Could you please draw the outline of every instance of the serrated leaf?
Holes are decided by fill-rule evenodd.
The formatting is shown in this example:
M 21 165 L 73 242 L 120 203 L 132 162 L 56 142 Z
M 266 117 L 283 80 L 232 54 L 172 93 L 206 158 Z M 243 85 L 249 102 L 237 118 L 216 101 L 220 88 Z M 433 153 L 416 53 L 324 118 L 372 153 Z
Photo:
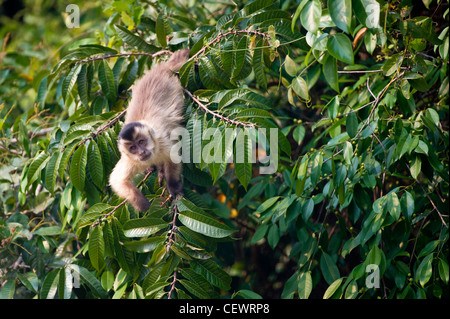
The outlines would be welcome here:
M 147 218 L 132 219 L 123 224 L 123 230 L 125 237 L 144 237 L 148 236 L 157 232 L 162 228 L 167 227 L 168 223 L 162 219 L 158 218 L 153 218 L 149 217 Z
M 54 192 L 54 188 L 55 186 L 58 173 L 59 166 L 63 153 L 64 152 L 55 152 L 50 158 L 45 168 L 45 183 L 46 187 L 50 192 L 53 196 Z
M 114 76 L 112 70 L 109 66 L 107 62 L 103 59 L 99 65 L 98 74 L 99 81 L 102 89 L 103 93 L 108 100 L 108 101 L 112 106 L 114 104 L 117 96 L 117 91 L 116 86 L 114 80 Z
M 235 173 L 239 181 L 246 190 L 249 182 L 252 177 L 252 165 L 251 158 L 249 158 L 251 150 L 249 150 L 249 137 L 246 136 L 244 130 L 240 130 L 236 139 L 236 154 L 235 169 Z
M 73 273 L 73 274 L 77 274 L 82 281 L 89 287 L 92 293 L 102 299 L 108 299 L 108 295 L 101 285 L 100 281 L 90 272 L 85 268 L 81 266 L 72 264 L 68 266 L 72 269 Z
M 128 30 L 124 27 L 119 25 L 115 25 L 116 30 L 118 35 L 122 40 L 128 44 L 137 48 L 141 51 L 152 54 L 158 51 L 157 47 L 146 42 L 145 40 Z
M 28 181 L 27 185 L 31 185 L 33 182 L 37 180 L 46 164 L 50 159 L 49 154 L 47 154 L 47 153 L 43 151 L 37 155 L 33 160 L 29 167 L 27 172 L 26 172 L 28 180 Z
M 258 39 L 256 42 L 256 46 L 254 50 L 252 65 L 253 65 L 253 68 L 257 82 L 259 85 L 263 90 L 267 90 L 267 80 L 264 68 L 265 68 L 264 61 L 263 51 L 264 41 L 263 39 Z
M 217 287 L 224 290 L 230 290 L 231 278 L 224 270 L 222 270 L 213 260 L 210 259 L 206 260 L 201 260 L 191 261 L 191 265 L 195 272 L 203 276 L 208 282 Z
M 57 290 L 58 286 L 59 274 L 59 269 L 54 269 L 48 273 L 44 279 L 39 294 L 39 298 L 42 299 L 52 299 L 55 297 Z
M 105 246 L 104 242 L 103 233 L 101 227 L 97 225 L 91 231 L 89 236 L 88 247 L 89 258 L 93 267 L 98 270 L 102 268 L 104 264 L 104 258 Z
M 209 237 L 218 238 L 222 238 L 231 235 L 234 231 L 234 230 L 212 218 L 196 212 L 188 210 L 179 212 L 178 218 L 185 226 L 194 231 Z
M 248 108 L 250 109 L 246 109 L 238 113 L 235 118 L 237 119 L 240 118 L 256 118 L 254 117 L 263 118 L 272 118 L 271 114 L 268 111 L 260 109 L 254 108 Z
M 88 75 L 87 68 L 89 67 L 85 64 L 83 64 L 78 75 L 77 79 L 77 83 L 78 93 L 80 97 L 80 99 L 82 103 L 85 108 L 88 108 L 89 104 L 89 81 L 91 81 L 91 79 Z
M 134 256 L 133 252 L 124 246 L 124 243 L 127 242 L 125 235 L 124 235 L 122 226 L 116 218 L 112 218 L 110 222 L 110 226 L 112 231 L 113 237 L 114 252 L 118 262 L 120 266 L 123 270 L 129 274 L 133 274 Z
M 74 187 L 81 192 L 84 192 L 86 172 L 87 156 L 86 148 L 84 144 L 81 144 L 78 148 L 74 153 L 70 166 L 70 178 Z
M 162 243 L 166 238 L 166 236 L 159 236 L 155 237 L 151 237 L 147 239 L 136 241 L 132 241 L 124 243 L 124 246 L 129 250 L 141 253 L 146 253 L 152 251 L 156 248 L 158 244 Z
M 72 68 L 69 72 L 64 79 L 62 86 L 62 95 L 64 99 L 65 100 L 67 96 L 72 90 L 77 80 L 79 72 L 81 71 L 82 65 L 83 64 L 78 64 Z
M 102 159 L 100 151 L 98 145 L 95 141 L 91 140 L 88 147 L 87 165 L 91 178 L 95 185 L 101 189 L 103 188 L 104 178 L 104 171 Z
M 78 221 L 77 228 L 83 228 L 83 227 L 91 225 L 92 222 L 97 218 L 108 211 L 114 207 L 110 205 L 105 203 L 96 203 L 87 210 L 81 217 Z

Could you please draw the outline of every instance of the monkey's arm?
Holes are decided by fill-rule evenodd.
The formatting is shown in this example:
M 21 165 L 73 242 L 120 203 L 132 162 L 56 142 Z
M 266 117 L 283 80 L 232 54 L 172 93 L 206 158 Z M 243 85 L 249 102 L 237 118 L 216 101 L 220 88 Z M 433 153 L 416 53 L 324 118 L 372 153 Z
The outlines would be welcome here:
M 122 157 L 113 170 L 110 176 L 110 183 L 111 187 L 116 194 L 120 197 L 126 199 L 130 202 L 133 207 L 141 212 L 147 211 L 150 207 L 150 203 L 146 198 L 135 186 L 131 181 L 136 173 Z

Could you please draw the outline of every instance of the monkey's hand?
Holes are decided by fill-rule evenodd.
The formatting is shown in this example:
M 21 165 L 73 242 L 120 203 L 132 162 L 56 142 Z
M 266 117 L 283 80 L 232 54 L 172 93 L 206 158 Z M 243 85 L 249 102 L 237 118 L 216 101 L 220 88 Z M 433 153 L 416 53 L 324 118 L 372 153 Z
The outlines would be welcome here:
M 133 206 L 136 209 L 140 212 L 143 212 L 148 211 L 151 205 L 150 203 L 145 196 L 144 196 L 139 192 L 133 197 L 135 198 L 130 199 L 130 202 Z

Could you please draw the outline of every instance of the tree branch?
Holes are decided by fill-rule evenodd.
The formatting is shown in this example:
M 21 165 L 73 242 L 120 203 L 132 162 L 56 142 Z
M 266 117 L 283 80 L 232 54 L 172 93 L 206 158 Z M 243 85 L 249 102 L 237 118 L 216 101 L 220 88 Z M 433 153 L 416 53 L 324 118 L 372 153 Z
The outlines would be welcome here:
M 205 105 L 197 98 L 190 92 L 186 89 L 183 90 L 190 96 L 190 98 L 196 103 L 197 103 L 200 108 L 206 112 L 223 121 L 234 125 L 243 126 L 254 128 L 256 126 L 252 123 L 246 123 L 235 120 L 228 118 L 208 109 L 206 105 Z

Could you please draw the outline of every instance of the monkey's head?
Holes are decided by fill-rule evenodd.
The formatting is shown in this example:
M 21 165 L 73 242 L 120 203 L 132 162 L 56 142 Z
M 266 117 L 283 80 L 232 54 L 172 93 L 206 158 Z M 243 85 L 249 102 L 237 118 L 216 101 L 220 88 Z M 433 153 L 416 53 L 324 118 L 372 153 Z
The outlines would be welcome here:
M 155 142 L 152 135 L 152 129 L 147 125 L 143 123 L 139 122 L 132 122 L 125 125 L 122 129 L 119 135 L 118 144 L 118 148 L 122 155 L 126 155 L 131 159 L 135 161 L 147 161 L 150 159 L 155 148 Z

